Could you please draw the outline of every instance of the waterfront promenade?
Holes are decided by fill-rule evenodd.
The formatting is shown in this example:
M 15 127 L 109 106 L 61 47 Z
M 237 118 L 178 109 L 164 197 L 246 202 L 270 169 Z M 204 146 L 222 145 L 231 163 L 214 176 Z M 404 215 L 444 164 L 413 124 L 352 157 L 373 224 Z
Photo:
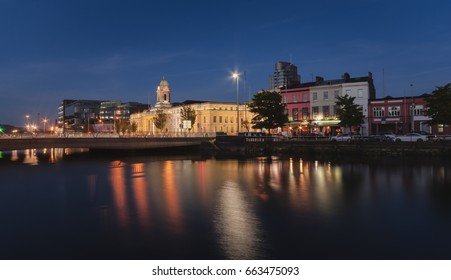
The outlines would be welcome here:
M 103 150 L 135 150 L 152 149 L 165 148 L 188 147 L 200 146 L 204 142 L 213 139 L 212 137 L 118 137 L 110 136 L 98 137 L 82 135 L 81 136 L 61 137 L 46 136 L 32 137 L 4 137 L 0 138 L 0 151 L 32 149 L 49 148 L 83 148 Z
M 447 157 L 451 156 L 451 141 L 403 142 L 333 142 L 325 138 L 318 139 L 312 138 L 299 138 L 295 139 L 267 137 L 221 136 L 204 135 L 166 136 L 142 137 L 97 136 L 82 135 L 62 137 L 49 136 L 31 137 L 0 137 L 0 151 L 48 148 L 86 148 L 92 150 L 115 151 L 120 150 L 125 151 L 162 149 L 178 151 L 186 147 L 194 152 L 200 150 L 214 155 L 237 156 L 295 155 L 334 156 L 350 156 L 354 157 L 383 156 L 391 157 L 406 156 L 420 156 Z

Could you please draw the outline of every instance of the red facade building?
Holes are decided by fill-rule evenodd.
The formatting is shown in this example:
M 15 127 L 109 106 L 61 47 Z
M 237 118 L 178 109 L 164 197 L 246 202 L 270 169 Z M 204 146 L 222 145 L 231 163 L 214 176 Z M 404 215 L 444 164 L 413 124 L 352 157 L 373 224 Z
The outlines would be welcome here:
M 393 98 L 389 96 L 381 99 L 370 100 L 368 108 L 369 108 L 368 121 L 370 130 L 370 134 L 376 134 L 389 131 L 398 134 L 402 134 L 414 131 L 422 131 L 434 134 L 449 134 L 451 131 L 450 127 L 443 125 L 437 125 L 431 126 L 426 122 L 431 119 L 427 115 L 427 104 L 425 99 L 426 93 L 420 96 L 404 97 Z

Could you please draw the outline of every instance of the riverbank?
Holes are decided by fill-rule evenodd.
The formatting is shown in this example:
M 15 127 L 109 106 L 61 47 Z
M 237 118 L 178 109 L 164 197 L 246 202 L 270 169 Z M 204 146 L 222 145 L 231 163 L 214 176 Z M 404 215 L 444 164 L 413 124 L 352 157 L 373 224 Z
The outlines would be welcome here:
M 272 155 L 303 156 L 328 157 L 410 157 L 451 157 L 451 141 L 421 142 L 333 142 L 325 140 L 296 140 L 272 138 L 222 136 L 216 138 L 214 144 L 217 155 L 265 156 Z

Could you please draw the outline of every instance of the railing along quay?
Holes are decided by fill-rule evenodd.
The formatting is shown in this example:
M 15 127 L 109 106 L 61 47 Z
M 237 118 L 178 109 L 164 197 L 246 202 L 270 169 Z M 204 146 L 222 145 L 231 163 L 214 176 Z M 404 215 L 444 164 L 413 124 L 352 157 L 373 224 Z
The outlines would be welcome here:
M 326 138 L 293 138 L 271 137 L 250 137 L 222 136 L 216 138 L 215 144 L 220 152 L 241 155 L 255 156 L 262 155 L 298 155 L 303 156 L 307 155 L 312 156 L 345 157 L 400 156 L 416 156 L 451 157 L 451 141 L 400 142 L 390 142 L 386 141 L 378 142 L 366 142 L 362 141 L 342 142 L 333 142 Z
M 83 148 L 105 150 L 131 150 L 150 149 L 163 148 L 186 147 L 199 146 L 203 143 L 212 139 L 211 137 L 37 137 L 15 138 L 8 138 L 2 137 L 0 140 L 0 151 L 32 149 L 49 148 Z

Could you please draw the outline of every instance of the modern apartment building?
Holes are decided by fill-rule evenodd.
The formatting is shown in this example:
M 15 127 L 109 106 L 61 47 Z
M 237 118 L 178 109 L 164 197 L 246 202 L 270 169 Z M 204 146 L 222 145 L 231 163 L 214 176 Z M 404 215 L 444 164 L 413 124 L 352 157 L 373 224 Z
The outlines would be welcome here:
M 115 119 L 120 119 L 129 122 L 130 114 L 146 110 L 149 105 L 135 102 L 129 102 L 123 103 L 119 101 L 87 100 L 63 100 L 58 109 L 57 132 L 61 133 L 70 132 L 106 131 L 114 131 L 114 125 Z
M 106 101 L 96 100 L 63 100 L 60 105 L 58 109 L 57 132 L 62 133 L 68 132 L 83 131 L 88 130 L 88 126 L 93 122 L 91 121 L 98 119 L 100 115 L 100 104 Z
M 295 88 L 299 87 L 301 80 L 300 76 L 297 70 L 297 66 L 291 63 L 287 62 L 277 62 L 275 65 L 275 69 L 274 73 L 270 78 L 270 83 L 269 87 L 270 89 L 291 88 Z

